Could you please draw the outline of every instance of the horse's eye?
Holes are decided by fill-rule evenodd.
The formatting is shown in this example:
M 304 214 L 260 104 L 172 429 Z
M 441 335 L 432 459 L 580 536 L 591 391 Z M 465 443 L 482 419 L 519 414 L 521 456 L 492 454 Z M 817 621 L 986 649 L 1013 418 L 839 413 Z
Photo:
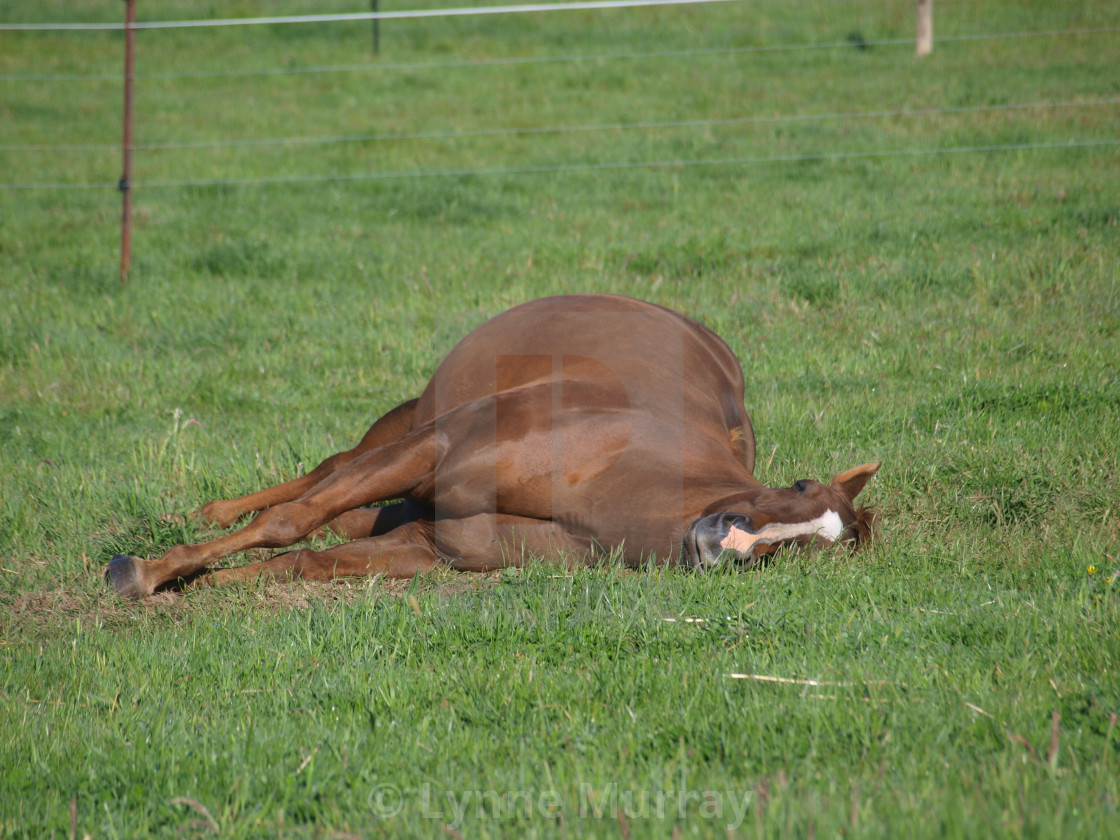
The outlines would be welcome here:
M 807 488 L 808 484 L 806 480 L 802 479 L 795 482 L 794 487 L 798 492 L 804 492 Z

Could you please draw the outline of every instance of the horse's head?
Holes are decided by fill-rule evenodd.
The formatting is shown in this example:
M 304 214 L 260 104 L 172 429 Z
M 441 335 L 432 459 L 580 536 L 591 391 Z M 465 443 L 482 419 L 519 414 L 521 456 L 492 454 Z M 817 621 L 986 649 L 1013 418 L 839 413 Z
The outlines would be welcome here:
M 860 466 L 837 475 L 827 484 L 811 480 L 800 480 L 787 488 L 755 488 L 720 500 L 711 505 L 687 530 L 682 546 L 682 561 L 689 565 L 701 568 L 712 568 L 729 558 L 748 566 L 785 545 L 829 545 L 840 540 L 859 543 L 870 537 L 871 513 L 865 509 L 856 510 L 854 499 L 882 465 L 877 462 Z

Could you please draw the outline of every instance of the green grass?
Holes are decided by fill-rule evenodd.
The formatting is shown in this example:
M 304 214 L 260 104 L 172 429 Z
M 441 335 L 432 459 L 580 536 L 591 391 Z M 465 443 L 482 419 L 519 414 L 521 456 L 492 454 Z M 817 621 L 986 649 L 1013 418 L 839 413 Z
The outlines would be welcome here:
M 126 286 L 117 278 L 119 197 L 113 189 L 0 189 L 0 835 L 70 837 L 73 801 L 76 836 L 672 836 L 1120 836 L 1120 504 L 1120 148 L 1110 144 L 1120 133 L 1116 33 L 951 42 L 950 35 L 1117 28 L 1120 11 L 1109 1 L 938 3 L 933 56 L 875 42 L 912 36 L 912 4 L 759 1 L 753 4 L 386 23 L 374 58 L 368 24 L 140 33 L 137 143 L 459 131 L 460 137 L 137 151 L 133 270 Z M 654 300 L 694 315 L 723 335 L 744 361 L 762 479 L 776 485 L 881 459 L 885 465 L 865 494 L 880 509 L 882 540 L 862 555 L 787 556 L 757 572 L 700 576 L 670 570 L 566 569 L 544 563 L 486 578 L 444 573 L 414 582 L 244 587 L 126 605 L 104 588 L 99 569 L 116 551 L 150 555 L 207 534 L 169 515 L 288 478 L 354 441 L 375 417 L 420 390 L 444 352 L 485 317 L 534 296 L 605 290 Z M 120 34 L 0 33 L 0 183 L 115 184 L 120 174 Z M 485 129 L 1046 104 L 1051 107 L 478 136 Z M 142 20 L 353 10 L 355 3 L 144 2 Z M 0 2 L 0 20 L 118 20 L 120 2 Z M 368 69 L 288 75 L 168 78 L 171 73 L 365 65 Z M 742 47 L 863 41 L 872 48 L 744 53 Z M 326 175 L 321 183 L 153 185 L 163 182 L 253 179 Z M 890 151 L 1040 144 L 1053 148 L 888 156 Z M 631 57 L 511 64 L 468 62 L 575 55 Z M 622 169 L 635 161 L 756 161 Z M 33 74 L 93 74 L 103 81 L 26 81 Z M 56 144 L 105 144 L 104 150 L 27 151 Z M 459 174 L 353 179 L 348 175 L 419 172 Z M 642 58 L 633 53 L 740 50 Z M 538 166 L 558 172 L 483 175 Z

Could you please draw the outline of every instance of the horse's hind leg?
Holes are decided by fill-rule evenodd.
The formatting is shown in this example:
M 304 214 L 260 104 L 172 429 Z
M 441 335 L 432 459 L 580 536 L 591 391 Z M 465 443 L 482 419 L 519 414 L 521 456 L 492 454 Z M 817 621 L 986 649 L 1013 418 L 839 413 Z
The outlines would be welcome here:
M 297 498 L 311 489 L 324 479 L 362 454 L 397 440 L 411 431 L 416 400 L 411 400 L 398 406 L 377 420 L 354 448 L 331 456 L 305 475 L 261 491 L 234 499 L 211 501 L 202 507 L 201 516 L 204 521 L 222 527 L 227 527 L 246 514 L 264 509 Z
M 239 551 L 261 547 L 275 548 L 289 546 L 348 511 L 379 501 L 406 496 L 421 483 L 431 481 L 437 456 L 437 445 L 434 427 L 428 425 L 393 442 L 358 456 L 300 497 L 263 510 L 244 528 L 206 543 L 175 546 L 156 560 L 146 561 L 123 555 L 114 556 L 105 573 L 118 593 L 126 597 L 141 597 L 152 593 L 157 587 L 177 579 L 190 579 L 219 559 Z
M 417 521 L 405 524 L 383 536 L 360 539 L 319 551 L 301 549 L 285 553 L 266 561 L 229 569 L 222 569 L 200 576 L 198 584 L 222 585 L 237 582 L 251 582 L 263 577 L 277 579 L 329 580 L 340 577 L 369 576 L 379 574 L 394 578 L 409 578 L 428 571 L 440 563 L 433 546 L 431 536 L 431 522 Z

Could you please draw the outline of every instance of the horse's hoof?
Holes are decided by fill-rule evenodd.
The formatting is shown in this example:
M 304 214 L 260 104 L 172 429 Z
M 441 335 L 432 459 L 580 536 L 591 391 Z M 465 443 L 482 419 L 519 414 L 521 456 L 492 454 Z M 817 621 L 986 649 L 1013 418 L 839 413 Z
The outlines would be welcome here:
M 142 561 L 132 556 L 118 554 L 113 557 L 107 566 L 105 572 L 105 577 L 112 585 L 117 594 L 126 598 L 140 598 L 152 594 L 144 582 L 140 567 Z
M 216 528 L 227 528 L 237 520 L 239 514 L 229 515 L 222 500 L 216 500 L 207 503 L 199 510 L 192 513 L 190 517 L 193 521 Z

